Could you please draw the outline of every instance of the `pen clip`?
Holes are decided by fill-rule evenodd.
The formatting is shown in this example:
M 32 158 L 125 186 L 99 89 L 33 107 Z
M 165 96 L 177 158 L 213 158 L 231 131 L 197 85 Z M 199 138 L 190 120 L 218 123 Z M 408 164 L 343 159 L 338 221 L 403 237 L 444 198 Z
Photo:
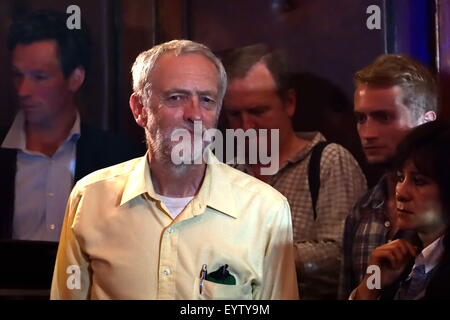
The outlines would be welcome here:
M 200 273 L 200 278 L 199 293 L 202 294 L 204 285 L 204 280 L 206 280 L 207 274 L 207 265 L 205 264 L 203 264 Z

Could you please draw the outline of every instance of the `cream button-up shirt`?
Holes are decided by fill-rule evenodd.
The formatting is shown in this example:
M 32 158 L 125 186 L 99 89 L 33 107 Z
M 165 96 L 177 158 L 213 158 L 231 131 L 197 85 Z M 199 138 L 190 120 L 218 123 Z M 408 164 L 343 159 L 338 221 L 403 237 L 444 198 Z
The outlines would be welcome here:
M 268 185 L 219 161 L 210 152 L 204 179 L 198 193 L 174 220 L 153 189 L 147 156 L 139 158 L 97 171 L 80 180 L 73 189 L 68 203 L 52 282 L 51 299 L 298 299 L 298 293 L 295 268 L 290 209 L 285 197 Z M 229 273 L 237 280 L 235 285 L 221 284 L 206 280 L 200 293 L 200 271 L 205 263 L 209 274 L 227 263 Z

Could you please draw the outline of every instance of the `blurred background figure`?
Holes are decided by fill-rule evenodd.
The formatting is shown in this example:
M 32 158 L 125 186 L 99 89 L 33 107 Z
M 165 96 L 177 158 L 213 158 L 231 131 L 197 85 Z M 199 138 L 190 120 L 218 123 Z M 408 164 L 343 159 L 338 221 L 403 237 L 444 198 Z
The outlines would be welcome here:
M 291 121 L 296 109 L 296 92 L 291 85 L 287 64 L 281 52 L 275 50 L 263 44 L 258 44 L 233 50 L 224 57 L 224 65 L 227 72 L 229 83 L 224 102 L 224 112 L 229 125 L 233 129 L 258 129 L 279 130 L 279 162 L 280 168 L 274 175 L 263 175 L 259 170 L 265 166 L 259 162 L 255 164 L 237 165 L 237 168 L 268 183 L 287 197 L 292 212 L 297 272 L 301 299 L 336 299 L 338 282 L 343 224 L 354 203 L 366 191 L 366 180 L 357 162 L 346 149 L 336 143 L 328 143 L 320 132 L 295 132 Z M 267 148 L 271 151 L 269 141 Z
M 130 142 L 119 136 L 86 126 L 80 118 L 75 101 L 75 96 L 84 82 L 89 60 L 89 39 L 85 28 L 69 30 L 66 25 L 67 16 L 61 13 L 46 11 L 31 14 L 17 21 L 11 26 L 8 38 L 8 48 L 11 52 L 11 67 L 18 100 L 19 110 L 11 127 L 0 132 L 2 165 L 0 172 L 6 203 L 6 208 L 0 216 L 0 237 L 4 239 L 58 241 L 67 200 L 74 182 L 92 171 L 141 155 L 144 149 L 140 150 L 139 145 Z

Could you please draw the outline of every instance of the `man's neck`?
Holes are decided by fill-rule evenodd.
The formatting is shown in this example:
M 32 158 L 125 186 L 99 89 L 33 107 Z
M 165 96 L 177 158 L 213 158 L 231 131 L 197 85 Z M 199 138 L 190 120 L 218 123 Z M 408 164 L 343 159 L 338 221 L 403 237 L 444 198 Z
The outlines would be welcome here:
M 291 130 L 288 135 L 284 137 L 280 137 L 279 162 L 279 167 L 282 167 L 299 152 L 305 148 L 308 143 L 308 141 L 297 136 L 293 130 Z M 254 176 L 263 181 L 266 182 L 270 179 L 271 175 L 260 175 L 261 169 L 264 165 L 259 164 L 249 165 L 251 169 Z
M 281 143 L 280 148 L 280 166 L 282 166 L 293 157 L 298 153 L 305 148 L 308 143 L 308 141 L 297 136 L 294 131 L 291 131 L 289 135 L 286 137 L 285 141 Z
M 437 239 L 443 235 L 445 234 L 445 227 L 444 227 L 439 230 L 432 232 L 418 232 L 418 235 L 421 240 L 423 244 L 423 248 L 425 248 L 427 247 Z
M 180 166 L 176 166 L 164 161 L 159 161 L 151 157 L 149 152 L 148 159 L 150 166 L 152 182 L 155 192 L 161 195 L 169 197 L 185 197 L 194 196 L 200 188 L 204 178 L 206 170 L 206 164 L 196 164 Z
M 68 136 L 76 120 L 76 110 L 74 107 L 71 112 L 63 113 L 51 121 L 40 123 L 33 123 L 25 122 L 26 146 L 28 150 L 44 154 L 50 157 L 57 151 L 60 146 Z

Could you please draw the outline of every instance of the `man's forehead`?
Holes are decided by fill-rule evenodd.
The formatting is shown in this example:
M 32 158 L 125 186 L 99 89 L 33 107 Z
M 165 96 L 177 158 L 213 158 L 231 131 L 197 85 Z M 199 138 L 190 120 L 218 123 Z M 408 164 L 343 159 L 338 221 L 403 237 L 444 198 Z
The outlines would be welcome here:
M 58 46 L 55 40 L 43 40 L 42 41 L 38 41 L 27 44 L 19 44 L 13 49 L 12 56 L 12 63 L 14 67 L 19 68 L 37 68 L 37 69 L 50 67 L 59 66 L 59 61 Z
M 170 67 L 174 64 L 186 64 L 185 66 L 187 67 L 194 64 L 203 64 L 208 65 L 212 68 L 218 72 L 216 67 L 214 63 L 207 57 L 203 54 L 199 52 L 189 52 L 181 53 L 177 54 L 175 50 L 171 50 L 164 53 L 156 60 L 154 69 L 165 67 Z
M 178 89 L 182 90 L 197 91 L 213 91 L 218 92 L 219 88 L 219 73 L 213 63 L 208 59 L 202 55 L 197 53 L 190 53 L 177 56 L 172 52 L 168 52 L 158 59 L 151 74 L 151 81 L 153 87 L 163 91 Z
M 376 113 L 396 113 L 401 110 L 400 109 L 400 108 L 393 105 L 382 105 L 366 106 L 356 105 L 355 103 L 354 111 L 357 113 L 371 114 Z
M 178 55 L 177 56 L 173 50 L 165 53 L 156 60 L 155 65 L 152 72 L 153 74 L 171 72 L 187 73 L 188 72 L 206 72 L 213 75 L 218 75 L 218 71 L 214 63 L 207 58 L 203 55 L 198 53 L 187 53 Z
M 243 77 L 236 77 L 230 80 L 229 89 L 237 92 L 240 91 L 244 92 L 247 91 L 261 91 L 268 90 L 268 91 L 276 89 L 276 84 L 274 79 L 271 73 L 264 62 L 260 61 L 253 65 Z
M 365 84 L 361 84 L 356 87 L 355 92 L 355 98 L 360 97 L 378 98 L 387 97 L 385 98 L 398 97 L 403 97 L 404 93 L 402 88 L 398 85 L 386 86 L 376 86 Z
M 356 88 L 355 92 L 354 99 L 355 110 L 362 109 L 360 110 L 376 111 L 374 110 L 385 111 L 395 111 L 395 110 L 407 108 L 404 104 L 404 97 L 402 88 L 398 86 L 384 87 L 372 87 L 365 85 L 361 85 Z

